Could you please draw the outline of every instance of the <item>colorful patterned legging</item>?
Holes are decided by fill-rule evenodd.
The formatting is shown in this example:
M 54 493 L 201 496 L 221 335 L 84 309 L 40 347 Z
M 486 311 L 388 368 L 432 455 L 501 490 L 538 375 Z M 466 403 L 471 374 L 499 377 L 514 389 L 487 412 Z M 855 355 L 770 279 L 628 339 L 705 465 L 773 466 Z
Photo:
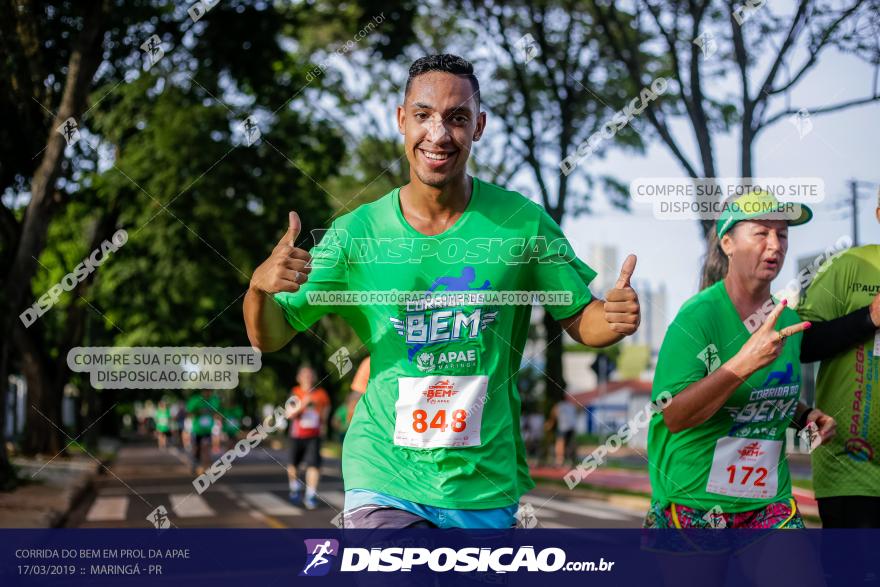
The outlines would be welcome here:
M 657 502 L 652 502 L 643 524 L 643 528 L 661 529 L 678 528 L 682 529 L 699 528 L 740 528 L 761 529 L 784 528 L 806 528 L 793 497 L 767 505 L 760 509 L 734 513 L 725 513 L 720 510 L 700 510 L 677 504 L 671 504 L 664 508 Z

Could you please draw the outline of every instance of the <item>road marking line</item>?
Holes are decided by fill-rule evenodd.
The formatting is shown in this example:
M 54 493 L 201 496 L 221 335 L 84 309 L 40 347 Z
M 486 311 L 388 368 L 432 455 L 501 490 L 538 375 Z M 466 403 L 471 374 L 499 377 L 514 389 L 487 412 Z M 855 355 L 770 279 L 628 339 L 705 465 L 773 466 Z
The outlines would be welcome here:
M 545 522 L 541 521 L 537 524 L 539 528 L 554 529 L 571 529 L 572 526 L 551 522 Z
M 539 512 L 538 509 L 539 503 L 535 501 L 531 502 L 524 502 L 519 505 L 525 505 L 526 503 L 530 503 L 533 507 L 535 511 L 535 516 L 540 519 L 549 518 L 556 518 L 560 515 L 558 513 L 552 510 L 542 507 Z M 522 513 L 524 514 L 528 514 L 527 510 Z
M 214 517 L 216 513 L 206 502 L 202 497 L 194 494 L 172 494 L 170 497 L 172 508 L 178 517 L 184 518 L 205 517 Z
M 132 484 L 131 488 L 114 486 L 108 487 L 102 487 L 100 490 L 101 495 L 131 495 L 133 490 L 142 495 L 150 495 L 174 493 L 186 494 L 195 490 L 193 485 L 175 483 L 166 485 L 142 485 Z
M 640 511 L 634 511 L 626 508 L 613 505 L 601 500 L 587 499 L 581 499 L 579 500 L 573 500 L 573 503 L 579 504 L 583 504 L 583 507 L 592 510 L 597 510 L 607 513 L 612 513 L 629 518 L 644 519 L 644 512 Z
M 295 516 L 302 515 L 302 510 L 294 506 L 270 492 L 257 492 L 259 493 L 243 494 L 243 496 L 252 506 L 257 508 L 264 513 L 274 516 Z
M 169 451 L 177 460 L 188 467 L 192 466 L 192 462 L 181 450 L 176 447 L 172 447 Z
M 337 510 L 342 510 L 344 505 L 344 492 L 340 491 L 323 491 L 319 490 L 317 493 L 317 497 L 325 502 Z
M 552 499 L 544 503 L 534 500 L 530 500 L 536 511 L 534 515 L 539 519 L 541 518 L 541 513 L 548 508 L 562 513 L 566 513 L 607 520 L 629 520 L 636 515 L 628 516 L 606 509 L 601 509 L 595 506 L 582 501 L 572 502 L 566 502 Z
M 266 515 L 261 512 L 254 510 L 249 511 L 250 516 L 263 522 L 271 527 L 279 529 L 287 528 L 288 527 L 275 518 L 271 516 Z
M 97 497 L 91 507 L 86 517 L 86 521 L 92 522 L 107 521 L 118 521 L 125 520 L 129 503 L 129 497 Z

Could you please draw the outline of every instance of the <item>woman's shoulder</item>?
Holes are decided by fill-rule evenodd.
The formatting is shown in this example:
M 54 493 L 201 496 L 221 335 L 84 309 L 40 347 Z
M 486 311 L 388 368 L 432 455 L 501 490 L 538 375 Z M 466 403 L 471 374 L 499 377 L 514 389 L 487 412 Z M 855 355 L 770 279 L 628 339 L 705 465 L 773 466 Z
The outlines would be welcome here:
M 688 321 L 698 319 L 711 319 L 713 315 L 717 315 L 722 299 L 719 288 L 723 286 L 723 282 L 719 281 L 695 294 L 683 304 L 676 315 L 674 321 L 679 322 L 683 320 Z

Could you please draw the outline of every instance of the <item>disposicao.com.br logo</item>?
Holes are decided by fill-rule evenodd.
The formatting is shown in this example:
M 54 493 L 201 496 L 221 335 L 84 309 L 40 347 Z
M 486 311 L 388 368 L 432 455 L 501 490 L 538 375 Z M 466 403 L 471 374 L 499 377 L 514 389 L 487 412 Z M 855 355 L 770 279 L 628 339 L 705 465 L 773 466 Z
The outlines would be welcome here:
M 344 572 L 412 572 L 414 567 L 422 567 L 434 572 L 488 572 L 503 573 L 523 571 L 538 572 L 572 571 L 593 572 L 610 572 L 615 563 L 602 558 L 598 561 L 567 561 L 565 551 L 559 548 L 544 548 L 537 552 L 533 546 L 484 548 L 471 547 L 457 548 L 443 547 L 431 549 L 420 547 L 403 547 L 369 548 L 349 547 L 343 548 L 339 571 Z M 339 555 L 338 541 L 329 539 L 305 540 L 308 555 L 306 564 L 299 576 L 313 576 L 326 575 L 332 566 L 332 559 Z

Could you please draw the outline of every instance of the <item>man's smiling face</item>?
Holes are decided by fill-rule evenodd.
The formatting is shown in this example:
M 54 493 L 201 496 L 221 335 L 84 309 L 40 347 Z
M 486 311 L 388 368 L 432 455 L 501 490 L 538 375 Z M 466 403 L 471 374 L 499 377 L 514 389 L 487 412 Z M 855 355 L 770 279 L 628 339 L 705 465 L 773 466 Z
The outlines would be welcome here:
M 474 89 L 468 78 L 444 72 L 428 72 L 413 79 L 404 104 L 397 112 L 399 129 L 405 138 L 405 150 L 411 172 L 424 184 L 439 188 L 444 186 L 452 180 L 463 176 L 470 153 L 472 143 L 480 138 L 485 126 L 486 114 L 480 112 Z

